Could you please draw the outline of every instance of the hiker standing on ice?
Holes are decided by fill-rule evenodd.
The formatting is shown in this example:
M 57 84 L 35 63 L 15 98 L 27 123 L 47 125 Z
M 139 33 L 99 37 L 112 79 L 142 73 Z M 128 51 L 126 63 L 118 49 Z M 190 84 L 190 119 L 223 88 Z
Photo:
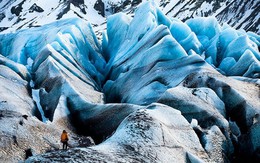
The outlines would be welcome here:
M 63 131 L 61 135 L 61 141 L 63 144 L 63 149 L 67 149 L 68 144 L 68 140 L 69 140 L 67 132 L 64 130 Z

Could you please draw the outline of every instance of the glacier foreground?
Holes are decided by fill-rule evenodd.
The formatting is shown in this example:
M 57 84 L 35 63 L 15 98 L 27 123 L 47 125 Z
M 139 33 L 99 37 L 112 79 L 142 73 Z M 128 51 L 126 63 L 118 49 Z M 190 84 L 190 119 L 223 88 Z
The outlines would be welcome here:
M 237 31 L 227 25 L 220 26 L 215 18 L 195 18 L 183 22 L 177 19 L 169 19 L 156 7 L 151 3 L 145 2 L 136 10 L 134 18 L 121 13 L 110 16 L 107 21 L 107 30 L 103 35 L 102 44 L 98 41 L 90 24 L 80 19 L 67 19 L 39 27 L 8 34 L 0 35 L 0 77 L 1 82 L 0 105 L 1 112 L 0 116 L 1 128 L 0 159 L 6 162 L 23 160 L 25 150 L 31 148 L 37 155 L 29 158 L 26 162 L 62 162 L 67 161 L 92 162 L 235 162 L 239 160 L 256 161 L 260 160 L 260 124 L 259 120 L 260 108 L 260 51 L 260 37 L 252 32 Z M 66 151 L 59 150 L 59 135 L 63 129 L 68 130 L 71 136 L 70 144 L 71 148 Z M 87 147 L 90 143 L 83 144 L 82 140 L 88 141 L 86 136 L 91 136 L 98 145 Z

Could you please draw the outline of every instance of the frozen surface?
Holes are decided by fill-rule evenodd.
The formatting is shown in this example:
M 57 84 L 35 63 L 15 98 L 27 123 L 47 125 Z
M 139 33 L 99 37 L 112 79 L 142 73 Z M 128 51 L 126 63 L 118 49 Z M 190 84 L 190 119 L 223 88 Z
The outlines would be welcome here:
M 32 90 L 32 97 L 33 99 L 36 103 L 38 109 L 41 115 L 42 122 L 47 123 L 48 119 L 45 117 L 44 112 L 40 103 L 39 90 Z
M 86 157 L 92 157 L 93 151 L 100 151 L 95 154 L 105 159 L 111 157 L 111 161 L 132 162 L 136 156 L 141 161 L 146 160 L 163 162 L 180 160 L 184 162 L 192 161 L 219 162 L 232 160 L 232 154 L 237 155 L 236 151 L 250 149 L 249 153 L 243 152 L 239 157 L 250 158 L 254 159 L 259 145 L 254 135 L 258 127 L 253 119 L 260 113 L 259 84 L 260 67 L 259 36 L 251 32 L 238 31 L 227 25 L 220 25 L 214 17 L 202 18 L 193 18 L 183 22 L 177 19 L 169 19 L 160 9 L 150 2 L 144 2 L 136 11 L 134 17 L 130 17 L 123 13 L 113 15 L 107 19 L 107 30 L 103 32 L 103 40 L 99 42 L 89 22 L 78 18 L 67 19 L 39 27 L 6 34 L 0 35 L 0 61 L 1 107 L 6 121 L 9 117 L 3 112 L 7 110 L 17 112 L 21 115 L 27 115 L 35 120 L 29 122 L 51 130 L 65 128 L 71 133 L 76 132 L 83 135 L 91 136 L 96 142 L 101 144 L 92 148 L 74 149 L 63 152 L 59 151 L 34 158 L 37 159 L 46 159 L 53 154 L 58 157 L 78 151 Z M 240 132 L 239 137 L 231 125 L 231 121 L 236 124 Z M 57 147 L 53 141 L 48 139 L 49 145 L 44 146 L 45 151 L 48 146 Z M 71 147 L 77 147 L 76 136 Z M 18 148 L 14 150 L 20 154 L 23 148 Z M 7 156 L 4 161 L 14 161 Z M 180 153 L 175 157 L 171 157 L 173 153 Z M 74 154 L 67 159 L 75 159 Z M 55 131 L 50 136 L 58 135 Z M 16 137 L 22 138 L 21 132 Z M 203 7 L 208 8 L 206 2 Z M 36 148 L 33 143 L 29 145 Z M 31 131 L 28 127 L 25 131 Z M 7 144 L 5 149 L 10 148 Z M 107 152 L 110 148 L 112 153 Z M 45 130 L 41 128 L 40 133 Z
M 54 152 L 49 153 L 39 156 L 32 157 L 26 161 L 28 162 L 35 161 L 46 161 L 55 160 L 60 162 L 65 161 L 87 160 L 91 162 L 152 162 L 185 162 L 191 159 L 197 162 L 210 162 L 210 159 L 200 144 L 199 140 L 195 133 L 180 112 L 172 108 L 159 104 L 153 104 L 132 113 L 123 121 L 115 132 L 111 137 L 101 144 L 90 148 L 81 148 L 71 149 L 67 151 L 58 151 L 58 155 Z M 197 154 L 200 158 L 196 157 Z M 72 155 L 71 153 L 76 153 Z

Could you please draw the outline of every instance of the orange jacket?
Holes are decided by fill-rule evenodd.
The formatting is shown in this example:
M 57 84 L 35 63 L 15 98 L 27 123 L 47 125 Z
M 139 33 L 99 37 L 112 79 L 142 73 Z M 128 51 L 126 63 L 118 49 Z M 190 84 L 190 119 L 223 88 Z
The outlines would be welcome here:
M 66 133 L 62 133 L 61 138 L 61 142 L 65 142 L 69 140 L 68 138 L 68 134 Z

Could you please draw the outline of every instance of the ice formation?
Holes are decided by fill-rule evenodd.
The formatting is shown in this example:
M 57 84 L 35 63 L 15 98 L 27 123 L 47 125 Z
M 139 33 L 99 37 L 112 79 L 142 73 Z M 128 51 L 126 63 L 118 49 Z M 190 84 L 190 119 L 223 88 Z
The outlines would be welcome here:
M 113 15 L 107 19 L 107 29 L 104 33 L 102 43 L 98 41 L 89 22 L 76 18 L 63 20 L 37 28 L 23 30 L 13 33 L 0 35 L 0 53 L 1 74 L 4 78 L 17 78 L 22 87 L 17 93 L 22 90 L 28 97 L 26 104 L 22 109 L 29 110 L 40 104 L 44 113 L 38 114 L 38 119 L 48 118 L 55 125 L 59 125 L 59 121 L 69 118 L 72 125 L 82 133 L 92 136 L 96 142 L 101 142 L 109 136 L 112 136 L 99 146 L 91 148 L 86 154 L 91 157 L 92 149 L 105 153 L 112 149 L 117 159 L 111 161 L 120 161 L 122 150 L 139 151 L 149 140 L 152 149 L 159 148 L 161 142 L 166 142 L 175 149 L 170 152 L 181 152 L 182 156 L 171 159 L 193 160 L 210 162 L 231 159 L 236 144 L 241 152 L 250 149 L 250 153 L 242 152 L 243 157 L 255 156 L 254 152 L 260 148 L 259 144 L 252 145 L 256 140 L 253 133 L 259 129 L 259 125 L 253 123 L 252 119 L 255 115 L 260 113 L 259 87 L 260 67 L 259 36 L 251 32 L 238 31 L 227 25 L 221 26 L 214 17 L 196 18 L 183 22 L 177 19 L 168 19 L 153 3 L 145 2 L 137 10 L 133 19 L 122 13 Z M 236 141 L 230 131 L 229 118 L 236 122 L 243 136 L 243 142 Z M 141 160 L 168 162 L 164 157 L 154 158 L 144 154 L 151 149 L 143 148 L 144 155 L 139 155 Z M 32 89 L 40 92 L 36 106 L 28 94 Z M 191 128 L 189 122 L 196 118 L 197 125 Z M 143 115 L 139 115 L 140 112 L 147 112 L 148 123 Z M 128 135 L 128 130 L 135 131 L 137 135 Z M 161 150 L 154 150 L 155 155 L 161 156 Z M 132 159 L 133 155 L 129 154 L 125 161 L 126 162 Z M 161 131 L 166 131 L 167 136 L 162 138 Z M 155 140 L 159 137 L 163 139 L 159 144 Z M 136 143 L 136 138 L 144 137 L 140 141 Z M 186 128 L 179 131 L 178 126 Z M 12 72 L 11 77 L 9 77 L 7 72 Z M 167 147 L 160 147 L 167 152 Z M 183 139 L 181 135 L 189 134 Z M 4 92 L 0 97 L 6 97 Z M 26 114 L 37 115 L 32 112 Z M 137 146 L 130 146 L 131 142 Z M 215 155 L 214 151 L 221 151 Z M 151 137 L 153 132 L 156 137 Z M 141 125 L 150 126 L 146 128 Z M 123 137 L 122 141 L 119 137 Z

